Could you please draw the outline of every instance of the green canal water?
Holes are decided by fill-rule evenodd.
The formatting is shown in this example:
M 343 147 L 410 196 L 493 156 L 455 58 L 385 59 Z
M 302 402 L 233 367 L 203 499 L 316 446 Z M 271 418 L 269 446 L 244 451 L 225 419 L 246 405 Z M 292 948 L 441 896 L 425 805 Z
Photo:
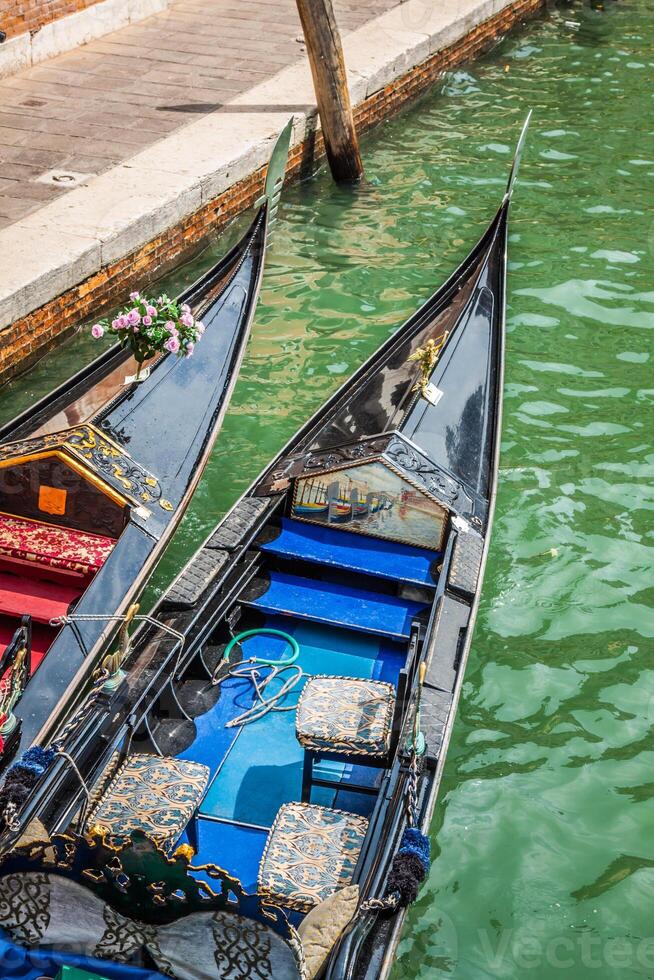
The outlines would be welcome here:
M 483 230 L 501 197 L 514 142 L 528 107 L 535 115 L 515 201 L 511 231 L 505 419 L 496 523 L 477 628 L 432 834 L 434 858 L 431 875 L 410 913 L 393 978 L 537 980 L 654 977 L 654 662 L 652 647 L 653 380 L 650 353 L 654 323 L 654 121 L 653 116 L 654 0 L 610 3 L 601 12 L 576 3 L 561 7 L 509 37 L 481 62 L 452 71 L 423 102 L 363 139 L 368 183 L 355 193 L 333 187 L 326 174 L 286 191 L 249 350 L 221 436 L 191 508 L 157 573 L 150 595 L 162 589 L 203 537 L 295 429 L 451 271 Z M 98 350 L 81 335 L 1 393 L 0 414 L 6 418 L 66 376 Z M 171 290 L 192 278 L 225 248 L 225 235 L 210 252 L 166 281 Z

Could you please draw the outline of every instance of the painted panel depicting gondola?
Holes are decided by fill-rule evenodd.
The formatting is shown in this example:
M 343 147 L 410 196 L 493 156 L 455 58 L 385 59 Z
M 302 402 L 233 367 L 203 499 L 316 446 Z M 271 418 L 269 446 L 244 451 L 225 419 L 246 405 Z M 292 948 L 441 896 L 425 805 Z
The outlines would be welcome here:
M 312 476 L 296 481 L 292 510 L 292 517 L 323 525 L 336 525 L 357 533 L 368 534 L 376 538 L 392 540 L 437 549 L 442 546 L 447 511 L 438 503 L 385 465 L 379 461 Z

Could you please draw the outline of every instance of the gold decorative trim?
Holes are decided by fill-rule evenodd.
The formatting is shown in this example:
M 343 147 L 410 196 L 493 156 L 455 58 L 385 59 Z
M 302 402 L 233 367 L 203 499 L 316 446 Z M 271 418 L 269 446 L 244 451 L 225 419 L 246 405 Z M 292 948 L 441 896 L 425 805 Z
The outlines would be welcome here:
M 55 455 L 121 506 L 126 506 L 130 501 L 138 506 L 142 504 L 158 504 L 163 510 L 173 511 L 174 507 L 162 494 L 162 488 L 157 478 L 142 467 L 110 437 L 90 423 L 84 423 L 74 427 L 17 442 L 0 445 L 0 469 L 22 463 Z
M 51 451 L 46 450 L 32 454 L 28 454 L 0 461 L 0 469 L 8 468 L 37 460 L 56 458 L 73 470 L 79 475 L 93 485 L 101 492 L 122 508 L 129 504 L 128 498 L 116 492 L 110 485 L 106 483 L 92 470 L 84 466 L 74 457 L 56 449 Z

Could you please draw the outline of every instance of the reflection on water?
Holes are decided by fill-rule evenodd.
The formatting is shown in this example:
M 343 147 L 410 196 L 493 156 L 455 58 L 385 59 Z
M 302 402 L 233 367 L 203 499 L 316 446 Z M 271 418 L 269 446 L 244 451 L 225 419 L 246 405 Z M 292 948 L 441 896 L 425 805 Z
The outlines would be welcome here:
M 654 976 L 654 847 L 652 834 L 654 683 L 652 595 L 652 331 L 654 327 L 653 132 L 654 7 L 653 0 L 607 1 L 603 13 L 577 1 L 565 4 L 506 41 L 482 62 L 452 71 L 426 102 L 363 140 L 368 182 L 358 193 L 333 187 L 325 175 L 286 193 L 249 352 L 217 448 L 189 513 L 157 575 L 156 588 L 164 586 L 219 517 L 296 428 L 456 265 L 486 225 L 504 189 L 509 157 L 527 107 L 535 109 L 511 225 L 506 390 L 502 467 L 496 523 L 482 606 L 433 830 L 434 861 L 430 878 L 410 916 L 394 978 L 474 980 L 625 980 Z M 87 339 L 69 345 L 3 394 L 0 411 L 5 417 L 92 355 Z M 191 278 L 191 269 L 166 282 L 169 289 Z

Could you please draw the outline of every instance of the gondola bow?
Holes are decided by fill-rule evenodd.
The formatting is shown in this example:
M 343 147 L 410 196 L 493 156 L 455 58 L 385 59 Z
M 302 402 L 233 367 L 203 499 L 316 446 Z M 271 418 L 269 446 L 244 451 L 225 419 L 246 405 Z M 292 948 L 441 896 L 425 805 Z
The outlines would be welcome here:
M 261 283 L 265 252 L 283 183 L 292 119 L 279 137 L 268 170 L 265 189 L 250 227 L 229 253 L 180 296 L 207 328 L 192 358 L 179 358 L 169 352 L 153 360 L 146 379 L 134 384 L 136 364 L 128 351 L 113 347 L 40 402 L 0 429 L 0 649 L 11 646 L 23 613 L 32 617 L 31 641 L 19 707 L 14 673 L 3 676 L 5 749 L 0 764 L 5 764 L 20 745 L 46 740 L 82 692 L 119 623 L 146 582 L 189 503 L 221 425 L 245 349 Z

